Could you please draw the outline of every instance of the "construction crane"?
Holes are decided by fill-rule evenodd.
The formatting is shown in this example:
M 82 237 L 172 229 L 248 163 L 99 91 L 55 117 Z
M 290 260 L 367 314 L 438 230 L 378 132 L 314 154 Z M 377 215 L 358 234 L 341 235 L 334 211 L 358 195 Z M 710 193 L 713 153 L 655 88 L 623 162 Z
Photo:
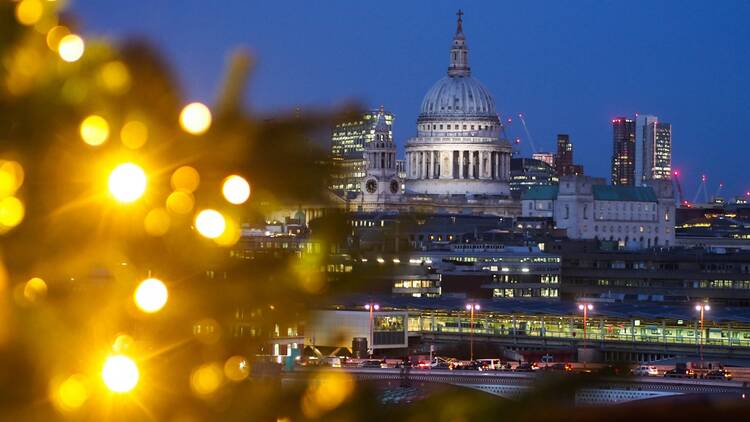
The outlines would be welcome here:
M 712 200 L 715 201 L 719 199 L 721 197 L 719 196 L 724 186 L 724 182 L 720 182 L 717 189 L 714 194 Z
M 523 113 L 518 113 L 518 117 L 521 122 L 532 149 L 532 152 L 535 153 L 537 152 L 533 139 L 528 129 Z
M 700 182 L 698 190 L 696 192 L 692 202 L 696 203 L 701 193 L 702 192 L 703 192 L 704 198 L 704 202 L 708 204 L 708 195 L 706 185 L 707 179 L 707 175 L 703 174 L 701 177 L 701 182 Z

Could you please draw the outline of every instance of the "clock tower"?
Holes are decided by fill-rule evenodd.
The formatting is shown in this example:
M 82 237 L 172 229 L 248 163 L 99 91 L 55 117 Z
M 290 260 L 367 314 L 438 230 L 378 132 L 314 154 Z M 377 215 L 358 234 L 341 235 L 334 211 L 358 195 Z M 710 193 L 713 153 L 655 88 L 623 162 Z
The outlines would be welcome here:
M 392 139 L 391 130 L 386 121 L 383 107 L 381 106 L 374 128 L 374 137 L 365 147 L 366 174 L 362 181 L 362 202 L 379 203 L 389 202 L 400 196 L 402 192 L 402 181 L 397 177 L 396 160 L 396 147 Z

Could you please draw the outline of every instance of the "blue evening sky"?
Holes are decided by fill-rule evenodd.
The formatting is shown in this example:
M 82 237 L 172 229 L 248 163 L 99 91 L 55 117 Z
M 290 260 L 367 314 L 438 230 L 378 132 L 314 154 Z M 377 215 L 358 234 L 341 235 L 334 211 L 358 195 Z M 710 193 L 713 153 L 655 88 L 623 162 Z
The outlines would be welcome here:
M 750 0 L 703 1 L 696 0 L 648 1 L 582 0 L 578 1 L 344 1 L 159 0 L 147 1 L 70 0 L 86 36 L 104 36 L 117 40 L 133 36 L 148 38 L 167 55 L 188 98 L 211 102 L 219 86 L 227 54 L 236 46 L 246 46 L 257 55 L 257 68 L 247 93 L 252 110 L 262 113 L 295 108 L 331 107 L 353 99 L 372 109 L 382 104 L 396 115 L 395 136 L 400 147 L 415 133 L 415 123 L 422 97 L 432 84 L 445 74 L 451 37 L 455 29 L 455 11 L 462 7 L 473 75 L 491 89 L 501 116 L 524 114 L 538 150 L 553 150 L 556 133 L 570 133 L 575 149 L 575 160 L 584 165 L 587 174 L 608 176 L 611 150 L 611 118 L 619 115 L 654 114 L 673 125 L 673 164 L 682 172 L 688 199 L 692 199 L 701 173 L 707 173 L 710 195 L 723 180 L 727 196 L 750 191 L 750 179 L 747 166 L 750 145 Z M 522 137 L 521 154 L 531 155 L 531 145 L 516 120 L 508 128 L 510 137 Z

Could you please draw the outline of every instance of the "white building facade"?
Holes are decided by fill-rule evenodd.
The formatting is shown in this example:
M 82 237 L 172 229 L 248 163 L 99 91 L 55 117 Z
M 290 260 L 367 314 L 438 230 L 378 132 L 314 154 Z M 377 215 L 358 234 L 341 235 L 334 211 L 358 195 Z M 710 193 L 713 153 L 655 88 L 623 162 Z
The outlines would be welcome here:
M 617 241 L 621 247 L 634 249 L 661 246 L 667 247 L 674 246 L 674 219 L 675 211 L 674 194 L 671 183 L 667 181 L 651 181 L 648 186 L 635 187 L 631 186 L 614 186 L 606 185 L 604 179 L 585 176 L 563 176 L 558 186 L 535 187 L 526 192 L 522 197 L 522 216 L 527 217 L 549 217 L 553 219 L 557 228 L 565 229 L 570 239 L 591 239 Z
M 439 80 L 424 97 L 417 123 L 417 136 L 408 141 L 406 147 L 406 174 L 405 189 L 407 194 L 430 195 L 478 195 L 506 197 L 510 194 L 509 187 L 511 147 L 507 140 L 501 139 L 502 127 L 496 111 L 494 99 L 486 88 L 477 80 L 472 78 L 468 60 L 468 48 L 462 29 L 461 13 L 459 13 L 456 33 L 453 39 L 447 76 Z

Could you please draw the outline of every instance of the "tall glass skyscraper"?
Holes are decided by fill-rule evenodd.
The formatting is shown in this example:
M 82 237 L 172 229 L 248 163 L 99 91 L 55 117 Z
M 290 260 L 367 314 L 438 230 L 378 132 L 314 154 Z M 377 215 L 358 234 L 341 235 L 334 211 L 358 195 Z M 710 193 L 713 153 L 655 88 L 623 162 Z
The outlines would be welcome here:
M 644 126 L 643 141 L 643 161 L 642 163 L 643 181 L 654 180 L 671 180 L 672 173 L 671 164 L 671 140 L 672 136 L 671 124 L 664 122 L 658 122 L 654 121 Z
M 618 117 L 612 120 L 613 130 L 613 151 L 611 161 L 612 165 L 611 172 L 611 181 L 612 185 L 635 186 L 635 163 L 636 159 L 635 124 L 635 120 L 624 117 Z

